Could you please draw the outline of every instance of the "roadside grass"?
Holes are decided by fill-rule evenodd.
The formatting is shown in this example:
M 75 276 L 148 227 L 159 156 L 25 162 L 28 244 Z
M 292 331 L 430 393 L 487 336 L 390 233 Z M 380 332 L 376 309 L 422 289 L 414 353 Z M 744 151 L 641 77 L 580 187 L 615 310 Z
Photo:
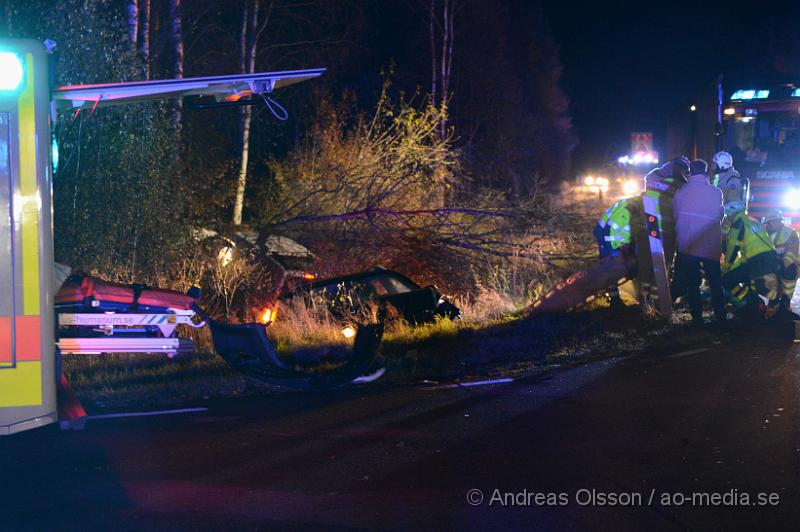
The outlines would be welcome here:
M 388 371 L 378 386 L 437 381 L 457 381 L 483 377 L 528 376 L 556 367 L 639 352 L 656 345 L 665 347 L 696 343 L 699 333 L 665 334 L 670 330 L 658 322 L 643 318 L 636 307 L 614 312 L 600 306 L 588 311 L 552 317 L 529 318 L 520 312 L 508 312 L 511 304 L 507 298 L 491 294 L 461 302 L 465 317 L 461 320 L 442 319 L 430 324 L 412 326 L 395 316 L 390 317 L 381 350 Z M 194 402 L 214 398 L 281 392 L 287 390 L 254 381 L 236 372 L 210 349 L 200 348 L 196 354 L 170 359 L 163 355 L 144 355 L 64 356 L 64 368 L 77 394 L 90 411 L 118 408 L 132 409 Z M 316 307 L 297 302 L 283 307 L 278 322 L 269 328 L 269 334 L 282 357 L 308 368 L 316 364 L 324 370 L 336 367 L 326 355 L 353 343 L 341 333 L 347 323 Z M 212 345 L 206 329 L 192 332 L 196 343 L 201 346 Z M 375 309 L 369 309 L 360 318 L 374 319 Z

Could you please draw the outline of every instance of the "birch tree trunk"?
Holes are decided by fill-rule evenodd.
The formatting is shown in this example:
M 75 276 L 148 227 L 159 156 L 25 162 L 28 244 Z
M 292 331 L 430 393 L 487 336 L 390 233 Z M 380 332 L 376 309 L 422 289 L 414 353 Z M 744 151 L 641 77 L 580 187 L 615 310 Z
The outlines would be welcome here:
M 258 38 L 265 28 L 269 20 L 274 2 L 271 2 L 263 24 L 259 29 L 259 0 L 243 0 L 244 8 L 242 21 L 240 41 L 241 47 L 240 66 L 243 73 L 255 73 Z M 243 209 L 247 180 L 247 172 L 249 160 L 249 151 L 250 133 L 252 121 L 252 106 L 242 106 L 242 139 L 241 158 L 232 220 L 233 224 L 238 225 L 242 224 Z
M 173 73 L 174 77 L 179 79 L 184 77 L 184 48 L 182 28 L 181 10 L 181 0 L 170 0 L 170 12 L 172 35 L 172 40 L 174 48 L 174 64 Z M 181 123 L 182 109 L 183 98 L 178 98 L 175 102 L 175 107 L 171 117 L 171 122 L 174 127 L 179 128 Z
M 128 27 L 129 35 L 134 51 L 137 47 L 139 27 L 138 29 L 139 19 L 138 0 L 129 0 L 127 9 L 128 11 Z
M 435 7 L 435 0 L 429 0 L 429 29 L 431 61 L 431 71 L 432 75 L 431 92 L 431 104 L 434 108 L 438 106 L 437 93 L 438 95 L 437 80 L 437 62 L 436 39 L 436 33 L 435 28 L 436 24 Z
M 448 117 L 447 108 L 450 98 L 450 87 L 452 76 L 453 46 L 455 34 L 454 29 L 454 20 L 458 6 L 458 0 L 427 0 L 431 64 L 431 105 L 440 110 L 438 123 L 434 125 L 434 136 L 437 141 L 444 141 L 448 135 Z M 448 175 L 446 165 L 437 163 L 434 167 L 437 180 L 441 185 L 439 189 L 432 192 L 431 198 L 434 203 L 443 206 L 446 202 L 448 185 Z
M 151 0 L 140 0 L 142 1 L 140 10 L 141 18 L 139 42 L 139 47 L 144 65 L 144 79 L 150 79 L 150 31 L 151 9 Z
M 431 71 L 432 76 L 431 93 L 431 103 L 435 108 L 447 104 L 450 96 L 450 84 L 452 77 L 453 48 L 455 37 L 454 21 L 457 9 L 457 0 L 433 0 L 429 0 L 428 8 L 429 14 L 429 36 L 431 52 Z M 446 115 L 443 114 L 442 119 L 436 131 L 438 139 L 443 139 L 447 133 L 447 124 Z M 441 5 L 441 18 L 438 12 Z

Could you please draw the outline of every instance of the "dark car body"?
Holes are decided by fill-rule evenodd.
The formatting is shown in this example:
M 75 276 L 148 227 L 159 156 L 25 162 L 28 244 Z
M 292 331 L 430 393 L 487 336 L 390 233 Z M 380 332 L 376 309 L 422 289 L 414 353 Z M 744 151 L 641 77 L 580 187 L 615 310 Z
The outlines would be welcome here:
M 377 302 L 391 305 L 410 323 L 420 324 L 435 321 L 437 317 L 445 317 L 455 319 L 460 317 L 460 310 L 443 296 L 435 286 L 421 287 L 409 278 L 395 271 L 379 267 L 367 271 L 343 276 L 301 283 L 291 293 L 284 297 L 288 298 L 306 294 L 324 299 L 334 314 L 342 314 L 361 303 Z

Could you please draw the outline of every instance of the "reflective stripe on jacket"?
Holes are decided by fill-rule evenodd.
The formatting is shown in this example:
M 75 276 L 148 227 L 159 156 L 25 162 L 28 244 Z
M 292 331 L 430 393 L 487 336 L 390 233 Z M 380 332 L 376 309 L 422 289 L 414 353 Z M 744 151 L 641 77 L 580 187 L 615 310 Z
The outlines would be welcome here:
M 731 228 L 726 236 L 724 244 L 725 260 L 723 271 L 729 271 L 751 260 L 758 255 L 767 252 L 775 252 L 775 245 L 765 229 L 757 221 L 750 217 L 743 211 L 734 214 L 730 224 Z
M 627 198 L 616 201 L 605 213 L 597 224 L 602 230 L 604 241 L 608 242 L 613 249 L 617 249 L 623 245 L 628 244 L 632 241 L 631 223 L 632 211 L 637 210 L 641 210 L 641 202 L 640 198 Z
M 775 245 L 776 250 L 781 260 L 782 266 L 785 268 L 797 263 L 798 259 L 798 254 L 800 250 L 800 238 L 795 230 L 790 227 L 782 226 L 780 230 L 776 232 L 772 235 L 772 240 Z
M 737 170 L 731 168 L 723 172 L 715 175 L 714 181 L 714 185 L 721 189 L 724 203 L 726 204 L 732 201 L 744 201 L 746 204 L 745 191 L 745 184 L 746 180 L 742 178 L 740 174 Z

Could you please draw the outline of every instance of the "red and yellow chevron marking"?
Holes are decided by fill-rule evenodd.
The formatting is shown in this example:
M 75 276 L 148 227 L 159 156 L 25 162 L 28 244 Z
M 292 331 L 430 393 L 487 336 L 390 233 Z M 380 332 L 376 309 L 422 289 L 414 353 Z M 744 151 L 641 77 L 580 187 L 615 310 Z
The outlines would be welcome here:
M 18 111 L 19 121 L 19 155 L 22 241 L 23 295 L 24 316 L 40 315 L 39 231 L 39 212 L 41 205 L 38 188 L 34 90 L 34 67 L 32 54 L 28 53 L 25 57 L 26 71 L 25 86 L 19 97 Z
M 7 367 L 12 366 L 14 361 L 12 354 L 11 317 L 0 317 L 0 369 Z
M 37 406 L 42 404 L 42 364 L 39 360 L 31 362 L 18 362 L 14 369 L 0 369 L 0 407 L 18 407 Z
M 17 362 L 28 361 L 40 361 L 42 352 L 41 347 L 40 320 L 40 316 L 18 316 L 16 320 L 16 358 Z
M 37 406 L 42 404 L 42 361 L 40 318 L 39 218 L 41 203 L 38 186 L 36 129 L 35 119 L 34 63 L 32 54 L 26 53 L 24 59 L 26 75 L 23 88 L 18 99 L 19 161 L 19 222 L 21 226 L 22 275 L 23 285 L 22 314 L 15 317 L 15 357 L 12 357 L 11 340 L 11 318 L 0 318 L 0 407 L 18 407 Z M 3 368 L 4 363 L 9 367 Z

